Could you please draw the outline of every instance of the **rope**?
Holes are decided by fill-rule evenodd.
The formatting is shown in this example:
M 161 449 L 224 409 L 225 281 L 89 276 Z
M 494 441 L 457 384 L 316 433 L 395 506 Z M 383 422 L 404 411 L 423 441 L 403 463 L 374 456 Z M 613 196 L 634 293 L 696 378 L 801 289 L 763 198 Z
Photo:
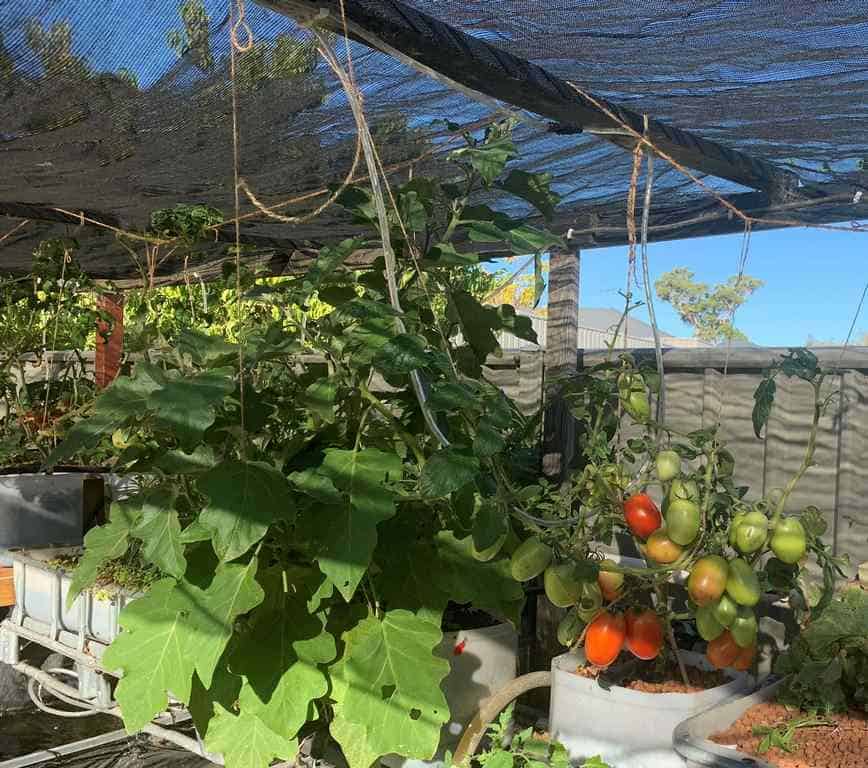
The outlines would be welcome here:
M 241 266 L 240 201 L 240 171 L 239 148 L 240 141 L 238 123 L 238 92 L 236 78 L 236 51 L 249 50 L 253 43 L 251 31 L 245 20 L 243 0 L 230 0 L 230 18 L 235 10 L 236 20 L 230 29 L 230 67 L 232 118 L 233 151 L 234 204 L 235 220 L 234 224 L 235 242 L 235 285 L 237 306 L 240 312 L 242 295 L 240 270 Z M 246 433 L 245 424 L 245 394 L 243 345 L 239 336 L 238 343 L 239 393 L 239 416 L 242 439 L 242 454 L 246 450 L 244 437 Z M 248 36 L 246 49 L 237 42 L 237 28 L 243 28 Z
M 319 43 L 319 51 L 340 80 L 345 91 L 357 125 L 372 187 L 372 193 L 376 206 L 385 263 L 385 273 L 391 306 L 399 314 L 395 319 L 396 328 L 400 334 L 405 332 L 396 279 L 397 269 L 395 254 L 391 244 L 390 229 L 374 147 L 357 89 L 341 66 L 327 40 L 317 29 L 312 30 Z M 423 382 L 418 371 L 414 370 L 410 374 L 411 384 L 427 427 L 441 447 L 448 447 L 450 443 L 439 427 L 427 404 L 427 399 Z
M 31 219 L 24 219 L 16 225 L 10 230 L 1 237 L 0 238 L 0 244 L 12 235 L 17 231 L 26 225 L 31 222 Z
M 604 104 L 572 82 L 566 83 L 577 93 L 603 112 L 631 136 L 635 137 L 642 146 L 647 146 L 654 152 L 669 163 L 673 167 L 713 197 L 731 213 L 747 223 L 759 223 L 777 226 L 805 227 L 837 231 L 850 231 L 868 232 L 868 229 L 857 224 L 846 226 L 811 224 L 796 221 L 772 219 L 751 216 L 743 212 L 706 184 L 694 173 L 658 147 L 649 139 L 620 118 Z
M 659 388 L 656 409 L 656 421 L 661 425 L 665 416 L 665 386 L 664 367 L 660 334 L 658 326 L 651 287 L 648 253 L 648 227 L 650 215 L 654 174 L 654 154 L 649 152 L 641 229 L 641 255 L 643 279 L 645 294 L 655 345 L 655 357 L 659 382 Z M 657 445 L 659 449 L 663 432 L 658 426 L 657 433 Z
M 843 360 L 844 355 L 849 345 L 864 303 L 866 296 L 868 293 L 868 283 L 867 281 L 863 290 L 854 315 L 844 344 L 842 348 L 837 367 L 838 370 L 840 370 Z

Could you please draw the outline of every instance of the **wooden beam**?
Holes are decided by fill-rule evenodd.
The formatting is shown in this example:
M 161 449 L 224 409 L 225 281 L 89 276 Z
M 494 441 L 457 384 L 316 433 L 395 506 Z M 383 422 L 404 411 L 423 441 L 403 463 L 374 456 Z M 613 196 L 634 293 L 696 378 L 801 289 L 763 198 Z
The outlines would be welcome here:
M 302 21 L 317 20 L 318 24 L 339 34 L 343 32 L 342 9 L 351 36 L 487 104 L 495 99 L 556 121 L 560 130 L 567 126 L 596 134 L 631 151 L 637 141 L 622 124 L 641 134 L 645 132 L 645 116 L 591 94 L 596 104 L 578 93 L 563 79 L 478 37 L 474 37 L 397 0 L 256 0 L 262 5 Z M 770 163 L 683 130 L 649 119 L 646 136 L 659 148 L 687 167 L 766 192 L 776 201 L 797 195 L 798 177 Z
M 567 404 L 559 392 L 564 379 L 576 373 L 577 366 L 580 256 L 579 251 L 559 250 L 550 253 L 548 312 L 546 321 L 545 386 L 546 409 L 544 419 L 543 454 L 543 473 L 554 481 L 563 479 L 574 456 L 575 438 L 575 420 Z

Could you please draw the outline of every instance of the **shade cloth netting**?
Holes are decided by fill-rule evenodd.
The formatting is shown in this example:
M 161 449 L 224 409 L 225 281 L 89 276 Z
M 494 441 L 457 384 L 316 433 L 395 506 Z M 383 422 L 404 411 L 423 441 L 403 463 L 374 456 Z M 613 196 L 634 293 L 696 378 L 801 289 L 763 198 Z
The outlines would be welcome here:
M 846 203 L 791 211 L 788 218 L 815 222 L 865 218 L 865 207 L 851 203 L 868 181 L 868 5 L 851 0 L 808 2 L 529 0 L 409 0 L 407 4 L 516 55 L 609 100 L 796 172 L 805 185 L 820 184 L 845 194 Z M 145 228 L 152 211 L 181 203 L 204 203 L 231 215 L 233 195 L 228 3 L 223 0 L 117 0 L 83 4 L 80 0 L 26 0 L 0 3 L 0 211 L 0 237 L 19 220 L 53 207 L 88 214 L 123 228 Z M 240 161 L 242 175 L 263 201 L 273 202 L 341 180 L 353 157 L 355 125 L 337 79 L 313 51 L 309 32 L 288 17 L 249 2 L 245 12 L 256 45 L 238 61 Z M 387 165 L 415 158 L 433 146 L 441 148 L 414 169 L 414 173 L 444 173 L 446 120 L 467 124 L 490 118 L 494 110 L 359 42 L 349 47 L 368 116 Z M 624 200 L 632 161 L 630 153 L 596 135 L 553 133 L 538 119 L 516 127 L 521 167 L 551 173 L 562 200 L 551 228 L 564 232 L 575 224 L 618 224 L 616 234 L 589 238 L 595 245 L 623 241 Z M 81 254 L 83 265 L 97 276 L 124 277 L 134 273 L 130 259 L 109 232 L 34 221 L 0 243 L 0 271 L 26 271 L 34 245 L 48 234 L 71 231 L 88 244 Z M 315 248 L 353 233 L 353 225 L 334 207 L 308 224 L 291 225 L 265 220 L 244 222 L 245 239 L 264 238 L 255 253 L 285 257 L 296 248 Z M 677 221 L 717 208 L 717 204 L 683 176 L 658 161 L 654 196 L 655 224 Z M 748 191 L 734 183 L 706 176 L 706 183 L 723 194 Z M 212 258 L 226 245 L 215 245 L 204 258 Z M 343 41 L 335 40 L 338 53 L 346 61 Z M 703 226 L 685 234 L 710 234 Z

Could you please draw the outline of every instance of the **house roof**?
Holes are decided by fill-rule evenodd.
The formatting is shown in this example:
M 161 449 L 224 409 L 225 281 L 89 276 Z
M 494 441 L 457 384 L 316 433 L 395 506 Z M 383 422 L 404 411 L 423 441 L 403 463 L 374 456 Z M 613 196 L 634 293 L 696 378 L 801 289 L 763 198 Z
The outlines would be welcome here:
M 579 326 L 605 332 L 613 331 L 620 321 L 623 311 L 610 308 L 579 308 Z M 627 329 L 629 337 L 653 339 L 653 328 L 647 323 L 632 316 L 628 316 Z M 674 335 L 660 329 L 661 335 L 668 336 Z

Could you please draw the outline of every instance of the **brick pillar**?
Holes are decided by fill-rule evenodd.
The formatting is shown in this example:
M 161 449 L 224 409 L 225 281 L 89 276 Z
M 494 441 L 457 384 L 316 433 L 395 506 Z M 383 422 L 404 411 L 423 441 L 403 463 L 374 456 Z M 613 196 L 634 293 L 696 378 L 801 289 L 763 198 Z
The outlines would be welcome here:
M 112 318 L 111 325 L 103 320 L 97 320 L 97 329 L 95 363 L 95 381 L 98 389 L 104 389 L 118 376 L 123 348 L 123 318 L 124 296 L 120 294 L 102 294 L 98 301 L 98 308 Z M 111 327 L 111 334 L 107 333 Z

